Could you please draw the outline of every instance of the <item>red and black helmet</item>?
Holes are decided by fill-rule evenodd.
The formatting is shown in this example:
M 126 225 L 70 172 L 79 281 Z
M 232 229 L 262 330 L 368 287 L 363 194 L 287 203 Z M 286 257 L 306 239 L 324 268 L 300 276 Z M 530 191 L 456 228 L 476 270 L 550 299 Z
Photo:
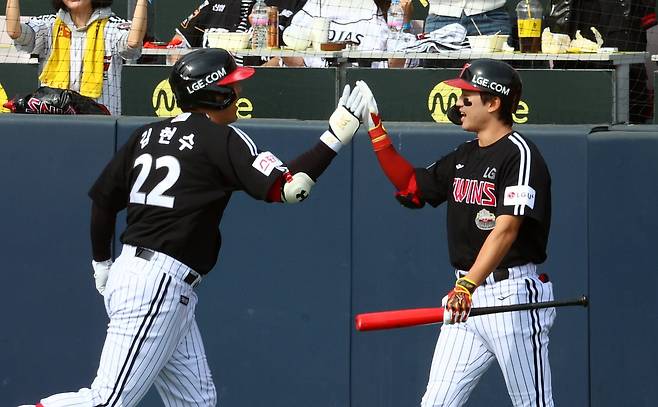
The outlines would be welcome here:
M 234 89 L 227 85 L 247 79 L 255 73 L 254 69 L 249 67 L 238 67 L 232 55 L 224 49 L 218 48 L 204 48 L 185 55 L 175 64 L 169 78 L 169 82 L 179 107 L 184 110 L 196 107 L 204 107 L 222 110 L 228 107 L 238 98 Z
M 465 64 L 457 78 L 444 81 L 446 84 L 457 88 L 479 92 L 485 92 L 500 97 L 503 104 L 509 104 L 512 112 L 516 111 L 522 92 L 522 83 L 519 75 L 516 70 L 506 63 L 498 60 L 488 59 L 477 59 Z

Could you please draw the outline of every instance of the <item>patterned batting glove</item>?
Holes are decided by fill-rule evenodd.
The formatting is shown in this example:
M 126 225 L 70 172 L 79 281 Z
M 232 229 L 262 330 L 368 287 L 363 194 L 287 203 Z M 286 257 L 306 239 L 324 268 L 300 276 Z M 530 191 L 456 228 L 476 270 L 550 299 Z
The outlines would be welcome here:
M 448 293 L 445 299 L 444 312 L 444 323 L 451 324 L 465 322 L 469 316 L 472 305 L 472 294 L 478 286 L 472 281 L 465 278 L 461 278 L 457 280 L 454 288 Z

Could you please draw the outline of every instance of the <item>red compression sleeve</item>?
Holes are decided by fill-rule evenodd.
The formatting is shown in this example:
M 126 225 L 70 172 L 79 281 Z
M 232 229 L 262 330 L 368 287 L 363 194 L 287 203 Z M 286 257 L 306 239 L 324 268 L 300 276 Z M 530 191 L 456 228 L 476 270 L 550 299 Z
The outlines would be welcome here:
M 376 151 L 377 158 L 385 174 L 398 191 L 406 190 L 411 180 L 415 175 L 415 171 L 411 164 L 394 149 L 392 145 L 390 145 L 380 150 Z
M 368 133 L 374 150 L 381 166 L 385 174 L 399 192 L 407 188 L 415 172 L 410 163 L 395 150 L 382 123 L 381 118 L 378 114 L 371 113 L 373 127 L 369 129 Z

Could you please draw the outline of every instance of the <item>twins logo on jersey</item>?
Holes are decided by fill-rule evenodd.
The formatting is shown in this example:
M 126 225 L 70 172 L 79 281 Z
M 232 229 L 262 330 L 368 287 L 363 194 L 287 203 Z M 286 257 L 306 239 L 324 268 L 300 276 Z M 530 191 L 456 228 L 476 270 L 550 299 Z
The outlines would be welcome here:
M 491 182 L 455 177 L 453 181 L 453 197 L 456 202 L 484 206 L 495 207 L 496 203 L 495 184 Z

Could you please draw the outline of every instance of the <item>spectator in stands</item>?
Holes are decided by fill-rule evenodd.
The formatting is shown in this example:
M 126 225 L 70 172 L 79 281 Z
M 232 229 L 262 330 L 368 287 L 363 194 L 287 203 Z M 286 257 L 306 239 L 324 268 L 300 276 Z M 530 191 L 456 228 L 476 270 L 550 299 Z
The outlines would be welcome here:
M 590 27 L 596 27 L 603 37 L 603 47 L 615 47 L 622 51 L 643 52 L 647 50 L 647 30 L 656 25 L 656 0 L 551 0 L 551 5 L 548 20 L 552 32 L 569 34 L 573 39 L 577 30 L 581 30 L 581 34 L 589 39 L 594 40 Z M 652 117 L 653 109 L 652 96 L 647 86 L 647 76 L 645 66 L 641 64 L 632 64 L 630 68 L 629 80 L 630 98 L 629 111 L 631 123 L 645 123 Z M 605 63 L 561 62 L 554 65 L 561 68 L 604 68 L 611 69 L 610 65 Z
M 305 6 L 293 18 L 290 26 L 295 32 L 308 33 L 315 17 L 322 17 L 330 20 L 329 33 L 329 42 L 337 42 L 344 41 L 351 42 L 356 50 L 365 51 L 386 51 L 389 32 L 386 20 L 387 12 L 391 2 L 386 0 L 309 0 Z M 284 58 L 285 66 L 299 66 L 322 67 L 327 65 L 327 61 L 318 57 L 294 58 Z M 410 21 L 412 9 L 410 0 L 400 0 L 405 12 L 405 24 Z M 389 66 L 404 66 L 404 60 L 389 60 Z M 385 67 L 385 63 L 378 62 L 372 66 Z
M 6 8 L 6 30 L 18 50 L 38 55 L 41 85 L 63 89 L 71 89 L 91 98 L 106 106 L 113 115 L 121 115 L 121 72 L 123 59 L 133 59 L 140 56 L 147 23 L 147 0 L 138 0 L 136 6 L 132 23 L 116 16 L 111 10 L 112 0 L 52 0 L 56 14 L 44 15 L 32 18 L 26 23 L 20 23 L 20 9 L 19 0 L 8 0 Z
M 250 27 L 248 17 L 256 0 L 212 0 L 205 1 L 193 11 L 193 13 L 179 24 L 171 43 L 181 42 L 183 47 L 190 48 L 203 47 L 202 41 L 205 30 L 212 28 L 223 28 L 233 32 L 247 32 Z M 278 7 L 280 32 L 289 25 L 292 16 L 304 6 L 307 0 L 266 0 L 266 5 Z M 259 58 L 249 57 L 244 60 L 240 57 L 236 57 L 236 62 L 240 65 L 244 64 L 251 65 L 260 65 L 264 62 Z M 269 62 L 265 65 L 275 64 L 277 62 Z M 280 42 L 282 37 L 280 34 Z
M 424 31 L 428 33 L 441 28 L 449 24 L 458 23 L 465 27 L 467 31 L 467 35 L 492 34 L 511 34 L 511 25 L 510 16 L 506 6 L 506 0 L 429 0 L 429 6 L 428 15 L 426 19 Z
M 450 24 L 457 23 L 465 27 L 468 36 L 496 34 L 507 35 L 512 34 L 512 24 L 509 13 L 506 7 L 506 0 L 429 0 L 429 8 L 423 32 L 428 33 L 440 29 Z M 461 60 L 448 61 L 428 60 L 422 60 L 422 66 L 429 67 L 460 68 L 467 61 Z M 516 64 L 512 65 L 516 68 L 520 66 Z

